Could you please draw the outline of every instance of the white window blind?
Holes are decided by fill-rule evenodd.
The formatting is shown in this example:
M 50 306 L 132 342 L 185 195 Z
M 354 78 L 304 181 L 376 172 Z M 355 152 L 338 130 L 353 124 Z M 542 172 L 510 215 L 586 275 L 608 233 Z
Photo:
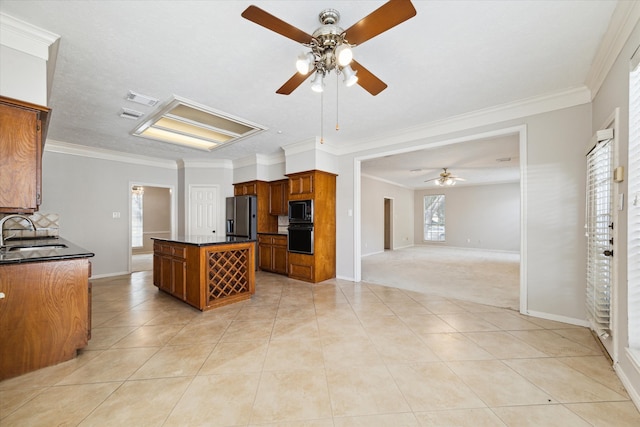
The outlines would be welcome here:
M 640 352 L 640 68 L 637 59 L 632 62 L 633 69 L 630 75 L 629 112 L 629 141 L 628 192 L 629 196 L 628 211 L 628 246 L 627 250 L 628 256 L 627 265 L 628 289 L 629 347 Z
M 592 329 L 602 338 L 610 337 L 611 333 L 611 321 L 612 257 L 612 194 L 613 144 L 611 140 L 607 140 L 598 143 L 594 149 L 587 155 L 587 271 L 587 293 L 586 298 L 587 310 Z

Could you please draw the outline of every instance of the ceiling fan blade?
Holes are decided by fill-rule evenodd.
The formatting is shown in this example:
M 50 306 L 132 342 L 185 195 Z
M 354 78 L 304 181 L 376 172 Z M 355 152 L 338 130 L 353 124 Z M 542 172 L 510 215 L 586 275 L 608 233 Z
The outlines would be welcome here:
M 375 96 L 388 87 L 387 85 L 358 62 L 352 59 L 351 65 L 352 69 L 357 72 L 358 79 L 357 83 L 371 94 Z
M 291 93 L 309 77 L 312 73 L 308 73 L 307 75 L 303 75 L 297 72 L 289 79 L 289 80 L 276 91 L 276 93 L 284 95 L 288 95 Z
M 247 9 L 242 12 L 241 16 L 248 20 L 253 22 L 277 33 L 288 38 L 303 44 L 310 43 L 312 36 L 280 19 L 261 9 L 251 4 Z
M 376 36 L 409 19 L 416 15 L 416 11 L 410 0 L 391 0 L 386 3 L 353 25 L 345 31 L 347 41 L 351 44 L 359 45 Z

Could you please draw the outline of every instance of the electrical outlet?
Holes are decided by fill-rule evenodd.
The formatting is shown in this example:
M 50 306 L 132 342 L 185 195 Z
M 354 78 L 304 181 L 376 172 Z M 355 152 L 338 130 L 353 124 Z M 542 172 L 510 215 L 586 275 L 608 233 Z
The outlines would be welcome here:
M 112 218 L 115 219 L 119 219 L 121 217 L 121 213 L 119 212 L 113 212 L 112 214 Z

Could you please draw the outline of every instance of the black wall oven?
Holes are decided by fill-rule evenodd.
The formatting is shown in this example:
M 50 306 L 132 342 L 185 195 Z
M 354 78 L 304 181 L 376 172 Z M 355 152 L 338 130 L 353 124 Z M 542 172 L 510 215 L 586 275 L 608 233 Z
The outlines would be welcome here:
M 314 242 L 314 235 L 313 224 L 290 224 L 288 228 L 288 251 L 291 252 L 305 254 L 313 254 Z

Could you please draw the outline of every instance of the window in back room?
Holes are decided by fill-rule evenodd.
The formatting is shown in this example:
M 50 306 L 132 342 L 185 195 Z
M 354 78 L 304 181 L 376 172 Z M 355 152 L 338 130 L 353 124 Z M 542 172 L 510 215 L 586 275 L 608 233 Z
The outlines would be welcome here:
M 445 195 L 442 194 L 438 195 L 428 195 L 424 196 L 424 241 L 445 241 Z

